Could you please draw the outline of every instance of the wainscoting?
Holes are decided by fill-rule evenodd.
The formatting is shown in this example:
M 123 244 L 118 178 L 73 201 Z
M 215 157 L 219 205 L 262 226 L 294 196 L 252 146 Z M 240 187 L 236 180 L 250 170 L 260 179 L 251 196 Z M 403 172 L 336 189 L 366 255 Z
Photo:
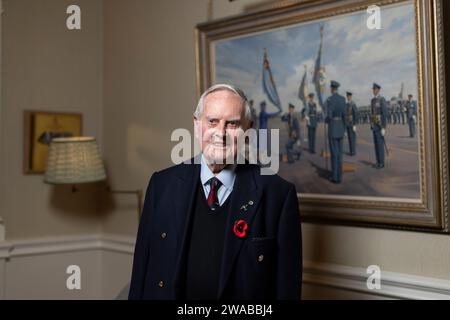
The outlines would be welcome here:
M 0 298 L 5 299 L 115 299 L 119 293 L 129 282 L 132 264 L 132 256 L 134 245 L 134 239 L 120 236 L 110 236 L 84 235 L 85 236 L 41 239 L 34 239 L 0 243 Z M 78 265 L 81 270 L 81 289 L 68 290 L 66 286 L 66 281 L 69 276 L 66 272 L 68 265 Z
M 381 276 L 380 289 L 369 289 L 367 285 L 367 280 L 369 276 L 366 272 L 366 268 L 362 268 L 310 262 L 304 262 L 303 289 L 303 295 L 305 299 L 415 299 L 419 300 L 434 299 L 450 299 L 450 281 L 412 275 L 383 271 L 381 271 Z
M 82 235 L 84 236 L 57 238 L 34 239 L 0 242 L 0 299 L 115 299 L 129 282 L 131 273 L 134 238 L 116 235 Z M 326 264 L 306 261 L 304 265 L 303 299 L 450 299 L 450 281 L 389 272 L 381 272 L 381 289 L 368 289 L 366 283 L 368 275 L 365 268 Z M 69 265 L 78 265 L 81 270 L 81 290 L 68 290 L 65 282 L 69 276 L 65 271 Z

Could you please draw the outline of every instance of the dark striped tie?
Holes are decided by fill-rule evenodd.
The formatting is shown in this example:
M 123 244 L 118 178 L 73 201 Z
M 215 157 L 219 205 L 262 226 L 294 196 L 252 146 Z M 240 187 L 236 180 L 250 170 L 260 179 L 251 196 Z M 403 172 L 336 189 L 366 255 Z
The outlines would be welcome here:
M 210 186 L 209 196 L 208 194 L 207 202 L 211 210 L 214 210 L 220 207 L 219 201 L 217 195 L 218 190 L 222 184 L 220 180 L 214 177 L 207 181 Z

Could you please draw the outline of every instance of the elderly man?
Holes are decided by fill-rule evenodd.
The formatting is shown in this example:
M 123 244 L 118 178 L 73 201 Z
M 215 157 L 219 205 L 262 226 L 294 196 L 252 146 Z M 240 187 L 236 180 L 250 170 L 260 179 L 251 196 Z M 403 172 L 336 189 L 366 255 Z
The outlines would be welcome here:
M 236 141 L 241 138 L 244 131 L 252 126 L 250 108 L 244 93 L 231 85 L 219 84 L 208 89 L 201 95 L 194 117 L 194 126 L 202 152 L 188 163 L 184 163 L 153 173 L 148 186 L 136 243 L 129 299 L 186 299 L 190 300 L 227 299 L 299 299 L 300 295 L 302 266 L 301 235 L 297 195 L 294 185 L 275 175 L 262 175 L 259 165 L 236 163 L 238 150 Z

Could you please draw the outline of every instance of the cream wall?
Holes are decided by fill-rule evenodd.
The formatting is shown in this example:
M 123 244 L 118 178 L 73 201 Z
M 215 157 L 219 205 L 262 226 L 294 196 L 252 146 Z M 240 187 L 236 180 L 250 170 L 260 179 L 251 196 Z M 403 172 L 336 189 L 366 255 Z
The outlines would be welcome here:
M 2 22 L 2 103 L 0 145 L 1 150 L 0 215 L 4 220 L 7 239 L 15 239 L 97 232 L 101 230 L 102 218 L 97 209 L 96 196 L 96 188 L 85 187 L 77 194 L 71 194 L 69 187 L 54 187 L 44 184 L 42 175 L 26 175 L 22 174 L 23 140 L 23 111 L 27 109 L 72 112 L 79 112 L 83 114 L 83 134 L 97 136 L 101 144 L 102 126 L 102 78 L 103 74 L 102 37 L 102 0 L 84 0 L 76 1 L 82 8 L 82 29 L 78 31 L 69 31 L 66 27 L 66 8 L 75 1 L 63 0 L 4 0 Z

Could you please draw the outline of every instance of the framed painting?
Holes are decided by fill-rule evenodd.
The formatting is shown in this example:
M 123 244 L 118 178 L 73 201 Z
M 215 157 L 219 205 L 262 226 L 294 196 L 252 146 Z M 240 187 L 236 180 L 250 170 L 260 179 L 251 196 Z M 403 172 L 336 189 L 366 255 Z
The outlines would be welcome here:
M 60 113 L 37 111 L 24 111 L 24 148 L 23 169 L 25 174 L 41 174 L 45 172 L 49 146 L 53 138 L 80 136 L 82 135 L 82 115 L 77 113 Z
M 445 106 L 445 96 L 442 1 L 405 0 L 367 1 L 350 0 L 342 1 L 311 0 L 307 1 L 286 1 L 272 8 L 198 25 L 196 31 L 197 83 L 198 94 L 214 83 L 233 83 L 246 93 L 252 109 L 254 128 L 279 129 L 280 161 L 278 174 L 295 185 L 299 196 L 300 210 L 304 221 L 361 225 L 448 233 L 448 175 L 447 114 Z M 340 95 L 345 104 L 344 132 L 338 149 L 331 143 L 329 103 L 334 94 Z M 330 178 L 335 159 L 340 159 L 340 179 L 336 181 Z M 294 138 L 292 123 L 284 121 L 288 115 L 297 121 Z M 331 84 L 338 86 L 337 93 L 331 91 Z

